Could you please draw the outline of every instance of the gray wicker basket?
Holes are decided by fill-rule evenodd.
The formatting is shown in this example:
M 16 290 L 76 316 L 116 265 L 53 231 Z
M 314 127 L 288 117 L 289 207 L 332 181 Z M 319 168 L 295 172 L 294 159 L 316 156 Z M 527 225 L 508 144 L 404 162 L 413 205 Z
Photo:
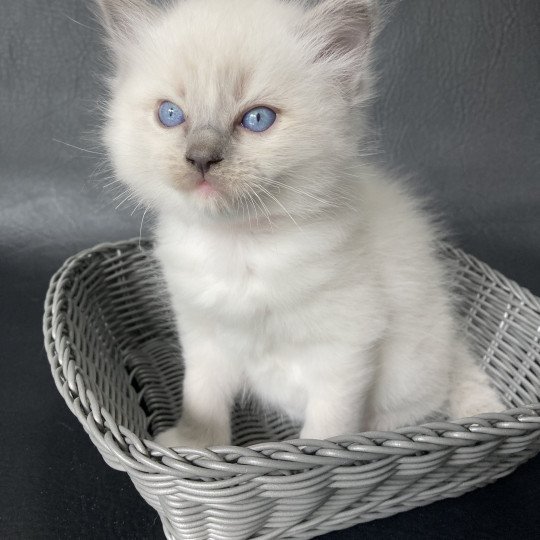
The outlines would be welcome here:
M 111 468 L 126 471 L 142 496 L 160 515 L 168 539 L 307 538 L 393 514 L 448 497 L 457 496 L 510 473 L 540 450 L 540 303 L 536 297 L 472 257 L 451 248 L 444 248 L 458 266 L 458 284 L 466 329 L 473 348 L 509 407 L 505 413 L 484 415 L 454 422 L 437 422 L 390 432 L 372 432 L 330 441 L 293 440 L 298 428 L 277 414 L 259 414 L 256 409 L 235 407 L 233 426 L 234 447 L 222 447 L 209 450 L 168 450 L 151 442 L 152 435 L 173 424 L 181 412 L 181 352 L 170 311 L 155 289 L 159 274 L 148 242 L 131 241 L 98 246 L 69 259 L 52 279 L 46 301 L 44 323 L 45 344 L 57 388 Z

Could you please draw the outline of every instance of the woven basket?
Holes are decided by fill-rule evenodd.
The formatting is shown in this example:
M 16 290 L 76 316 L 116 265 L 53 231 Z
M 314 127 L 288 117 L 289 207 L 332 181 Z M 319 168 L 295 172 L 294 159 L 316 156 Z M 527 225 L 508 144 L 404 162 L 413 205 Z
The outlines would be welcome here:
M 446 254 L 458 264 L 457 290 L 463 298 L 462 311 L 471 346 L 510 409 L 503 413 L 483 415 L 450 423 L 442 421 L 390 432 L 372 432 L 330 441 L 293 440 L 299 428 L 277 414 L 260 414 L 254 409 L 236 406 L 233 417 L 233 441 L 237 446 L 198 450 L 172 451 L 153 444 L 150 437 L 175 423 L 181 412 L 182 357 L 171 312 L 155 289 L 160 276 L 149 243 L 134 241 L 97 246 L 68 260 L 52 279 L 46 300 L 44 323 L 45 344 L 57 388 L 111 468 L 126 471 L 142 496 L 160 514 L 167 539 L 309 538 L 464 493 L 508 474 L 540 450 L 540 300 L 484 264 L 458 250 L 446 247 Z

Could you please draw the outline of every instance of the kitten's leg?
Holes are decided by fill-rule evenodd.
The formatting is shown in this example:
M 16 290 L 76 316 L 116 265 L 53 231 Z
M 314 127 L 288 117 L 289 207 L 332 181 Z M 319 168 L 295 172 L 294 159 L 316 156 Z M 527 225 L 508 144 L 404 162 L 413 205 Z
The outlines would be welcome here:
M 505 407 L 495 390 L 490 386 L 488 375 L 476 364 L 467 348 L 464 345 L 459 348 L 458 356 L 454 368 L 449 396 L 450 406 L 450 416 L 455 419 L 472 416 L 481 413 L 499 412 L 505 409 Z
M 176 426 L 156 436 L 155 441 L 167 447 L 180 447 L 205 448 L 213 446 L 230 444 L 230 411 L 240 383 L 240 376 L 237 363 L 229 361 L 220 349 L 213 344 L 210 336 L 199 335 L 191 337 L 183 343 L 186 368 L 184 383 L 182 417 Z
M 303 427 L 300 434 L 300 438 L 311 439 L 325 439 L 336 436 L 347 434 L 357 433 L 364 430 L 367 413 L 367 407 L 372 384 L 373 374 L 371 363 L 368 359 L 339 362 L 334 358 L 329 358 L 324 364 L 327 370 L 322 370 L 316 378 L 311 375 L 308 380 L 306 385 L 308 396 Z
M 305 439 L 325 439 L 340 435 L 357 433 L 363 430 L 362 411 L 362 406 L 358 400 L 347 400 L 348 408 L 343 401 L 339 403 L 326 396 L 312 396 L 308 401 L 306 412 L 304 425 L 300 434 L 300 438 Z M 342 396 L 338 396 L 338 400 L 342 400 Z

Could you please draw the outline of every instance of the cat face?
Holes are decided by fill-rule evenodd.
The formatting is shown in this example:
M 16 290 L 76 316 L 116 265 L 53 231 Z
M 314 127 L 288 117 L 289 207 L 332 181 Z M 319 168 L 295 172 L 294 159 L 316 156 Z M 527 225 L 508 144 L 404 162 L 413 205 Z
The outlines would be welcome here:
M 308 11 L 299 4 L 275 0 L 186 0 L 161 11 L 140 0 L 100 0 L 103 18 L 116 61 L 116 73 L 112 81 L 105 140 L 118 176 L 147 203 L 173 211 L 238 220 L 275 219 L 285 215 L 299 215 L 336 205 L 344 190 L 348 169 L 356 154 L 359 126 L 355 106 L 366 95 L 368 42 L 372 33 L 371 2 L 352 0 L 329 0 Z

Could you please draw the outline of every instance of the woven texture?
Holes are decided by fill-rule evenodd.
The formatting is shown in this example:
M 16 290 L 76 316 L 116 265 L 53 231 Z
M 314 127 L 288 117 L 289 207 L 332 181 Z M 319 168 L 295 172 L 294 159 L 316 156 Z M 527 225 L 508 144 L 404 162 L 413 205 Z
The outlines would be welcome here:
M 181 413 L 183 369 L 173 316 L 158 291 L 159 273 L 150 242 L 129 241 L 98 246 L 69 259 L 52 279 L 46 300 L 44 323 L 45 345 L 57 388 L 111 468 L 126 471 L 142 496 L 160 515 L 167 538 L 188 539 L 307 538 L 393 514 L 448 497 L 454 497 L 508 474 L 540 450 L 540 302 L 536 297 L 482 263 L 460 251 L 445 246 L 445 255 L 455 262 L 464 328 L 474 351 L 509 408 L 502 414 L 487 414 L 452 422 L 440 421 L 390 432 L 371 432 L 328 441 L 294 440 L 299 428 L 280 416 L 237 405 L 233 415 L 233 446 L 201 450 L 164 450 L 149 439 L 174 423 Z

